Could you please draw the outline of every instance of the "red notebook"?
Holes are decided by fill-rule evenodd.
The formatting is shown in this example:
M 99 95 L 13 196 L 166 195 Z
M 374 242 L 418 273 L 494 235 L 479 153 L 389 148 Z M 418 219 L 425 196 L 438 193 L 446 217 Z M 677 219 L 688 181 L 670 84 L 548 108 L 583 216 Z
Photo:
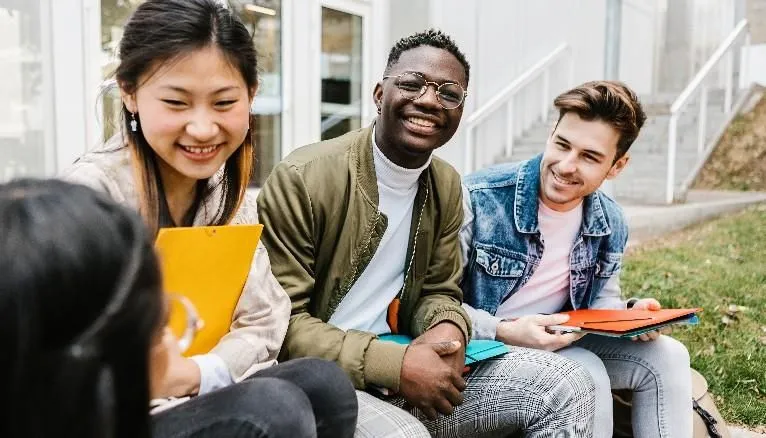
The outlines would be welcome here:
M 696 324 L 698 320 L 697 313 L 701 312 L 700 308 L 690 309 L 634 310 L 586 309 L 561 313 L 570 315 L 570 319 L 563 324 L 549 327 L 549 330 L 567 332 L 582 332 L 619 337 L 631 337 L 670 325 L 677 324 Z

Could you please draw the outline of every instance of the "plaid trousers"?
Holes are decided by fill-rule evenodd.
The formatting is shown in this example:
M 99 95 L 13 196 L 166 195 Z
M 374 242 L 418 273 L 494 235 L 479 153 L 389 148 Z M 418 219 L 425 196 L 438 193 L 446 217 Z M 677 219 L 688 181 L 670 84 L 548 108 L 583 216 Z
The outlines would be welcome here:
M 408 405 L 402 397 L 377 398 L 370 394 L 358 391 L 359 411 L 356 438 L 433 437 L 445 438 L 500 437 L 522 436 L 532 438 L 587 438 L 592 436 L 595 411 L 595 386 L 588 372 L 575 362 L 554 353 L 512 346 L 509 354 L 482 362 L 467 376 L 467 387 L 464 393 L 464 402 L 449 416 L 440 415 L 434 420 L 428 420 L 418 409 Z

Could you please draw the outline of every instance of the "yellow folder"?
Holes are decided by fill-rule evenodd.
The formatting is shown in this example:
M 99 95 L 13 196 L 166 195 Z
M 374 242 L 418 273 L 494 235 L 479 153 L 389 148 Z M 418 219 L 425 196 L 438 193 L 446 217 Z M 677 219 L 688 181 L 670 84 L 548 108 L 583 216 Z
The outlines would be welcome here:
M 202 323 L 189 348 L 183 354 L 187 356 L 208 353 L 229 330 L 234 311 L 248 276 L 256 248 L 262 232 L 263 225 L 227 225 L 223 226 L 166 228 L 159 231 L 155 244 L 159 256 L 162 270 L 164 290 L 168 293 L 186 297 L 194 306 Z M 181 304 L 175 303 L 170 308 L 170 327 L 177 336 L 183 333 L 187 323 L 187 313 Z

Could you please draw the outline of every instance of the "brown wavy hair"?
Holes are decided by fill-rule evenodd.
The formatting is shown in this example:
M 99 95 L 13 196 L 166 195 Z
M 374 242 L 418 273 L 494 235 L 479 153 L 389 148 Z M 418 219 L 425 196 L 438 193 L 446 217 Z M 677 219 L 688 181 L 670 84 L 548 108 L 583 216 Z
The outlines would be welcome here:
M 566 113 L 571 112 L 575 113 L 581 118 L 588 121 L 599 120 L 608 124 L 620 133 L 615 162 L 625 155 L 637 137 L 646 119 L 646 115 L 635 92 L 621 82 L 603 80 L 598 81 L 587 82 L 561 94 L 554 101 L 554 105 L 559 111 L 559 117 L 557 124 Z

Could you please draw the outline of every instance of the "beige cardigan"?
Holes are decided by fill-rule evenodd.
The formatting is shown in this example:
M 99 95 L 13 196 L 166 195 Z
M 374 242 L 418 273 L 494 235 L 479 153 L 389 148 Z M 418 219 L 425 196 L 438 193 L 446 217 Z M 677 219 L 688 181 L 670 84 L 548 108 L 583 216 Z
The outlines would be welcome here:
M 238 382 L 258 371 L 274 364 L 286 334 L 291 310 L 290 299 L 272 273 L 268 255 L 264 246 L 259 242 L 250 272 L 234 314 L 230 330 L 211 352 L 221 358 L 227 366 L 233 380 Z M 101 148 L 85 154 L 61 175 L 63 179 L 88 186 L 106 193 L 119 203 L 138 209 L 138 198 L 133 177 L 129 150 L 121 141 L 119 137 L 115 137 Z M 222 195 L 219 187 L 200 207 L 194 220 L 194 225 L 205 225 L 211 222 L 217 210 L 217 205 Z M 233 219 L 232 224 L 257 224 L 255 195 L 248 195 Z M 212 178 L 221 178 L 220 172 Z

